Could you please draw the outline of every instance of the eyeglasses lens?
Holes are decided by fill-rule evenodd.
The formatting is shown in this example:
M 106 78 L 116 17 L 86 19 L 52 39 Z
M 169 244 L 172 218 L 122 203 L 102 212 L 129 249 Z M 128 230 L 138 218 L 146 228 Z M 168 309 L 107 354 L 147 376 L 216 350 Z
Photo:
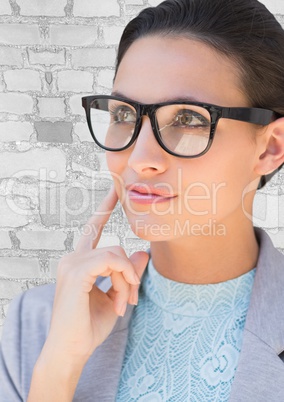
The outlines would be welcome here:
M 204 151 L 208 145 L 210 134 L 211 121 L 210 114 L 206 109 L 192 105 L 183 105 L 177 104 L 164 106 L 158 109 L 156 115 L 161 140 L 167 149 L 178 155 L 185 156 L 192 156 L 197 155 Z
M 184 104 L 172 104 L 159 107 L 156 112 L 156 123 L 160 140 L 167 149 L 177 155 L 184 156 L 194 156 L 203 152 L 206 148 L 209 142 L 211 122 L 210 113 L 205 109 L 199 106 Z M 103 147 L 115 150 L 123 148 L 127 146 L 131 140 L 135 129 L 137 113 L 135 109 L 132 105 L 118 100 L 110 99 L 97 99 L 91 103 L 90 114 L 92 129 L 98 143 Z

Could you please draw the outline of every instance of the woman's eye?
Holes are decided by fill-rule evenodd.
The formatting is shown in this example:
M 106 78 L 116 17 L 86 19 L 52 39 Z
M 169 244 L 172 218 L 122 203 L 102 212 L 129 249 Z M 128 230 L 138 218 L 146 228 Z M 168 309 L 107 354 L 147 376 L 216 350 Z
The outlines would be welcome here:
M 208 121 L 205 117 L 198 113 L 193 111 L 188 110 L 186 111 L 181 111 L 175 116 L 174 121 L 174 125 L 179 126 L 191 126 L 189 127 L 196 126 L 208 126 L 209 122 Z
M 114 121 L 114 122 L 119 123 L 128 122 L 132 123 L 136 121 L 135 113 L 130 108 L 124 107 L 119 107 L 112 111 L 110 111 L 111 114 Z

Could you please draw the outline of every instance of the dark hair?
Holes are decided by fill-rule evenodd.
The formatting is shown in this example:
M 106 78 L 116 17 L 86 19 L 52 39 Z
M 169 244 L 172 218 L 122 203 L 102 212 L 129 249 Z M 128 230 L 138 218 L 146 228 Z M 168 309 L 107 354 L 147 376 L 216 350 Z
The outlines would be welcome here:
M 242 81 L 243 91 L 253 107 L 267 108 L 275 111 L 277 117 L 284 116 L 284 32 L 280 24 L 261 2 L 254 0 L 167 0 L 155 7 L 150 7 L 141 11 L 139 15 L 128 23 L 122 35 L 118 50 L 116 65 L 116 73 L 123 57 L 133 42 L 139 38 L 154 35 L 159 35 L 175 37 L 179 36 L 193 38 L 209 45 L 234 60 L 240 68 Z M 272 177 L 275 172 L 270 175 L 261 178 L 261 187 Z

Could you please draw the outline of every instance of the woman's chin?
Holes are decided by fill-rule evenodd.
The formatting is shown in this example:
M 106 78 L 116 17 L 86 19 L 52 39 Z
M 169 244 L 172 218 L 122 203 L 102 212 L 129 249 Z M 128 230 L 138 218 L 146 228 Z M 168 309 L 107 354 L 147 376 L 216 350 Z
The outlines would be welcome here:
M 170 225 L 166 224 L 152 223 L 147 223 L 141 219 L 142 220 L 136 220 L 133 222 L 129 222 L 130 227 L 132 231 L 135 235 L 141 239 L 149 242 L 164 241 L 168 241 L 175 238 L 175 234 Z

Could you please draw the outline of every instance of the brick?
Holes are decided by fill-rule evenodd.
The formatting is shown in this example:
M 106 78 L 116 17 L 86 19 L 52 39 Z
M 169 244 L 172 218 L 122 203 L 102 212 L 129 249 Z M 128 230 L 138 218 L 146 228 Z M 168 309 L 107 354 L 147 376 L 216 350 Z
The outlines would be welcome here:
M 97 248 L 101 248 L 115 246 L 120 246 L 120 240 L 118 236 L 106 234 L 102 234 L 102 235 L 97 246 Z M 74 236 L 74 249 L 75 249 L 79 241 L 79 239 L 85 234 L 80 233 L 77 231 Z
M 0 25 L 0 43 L 8 45 L 10 44 L 19 46 L 22 45 L 32 45 L 41 43 L 40 33 L 37 25 L 21 24 L 4 24 L 6 23 Z
M 80 92 L 78 93 L 85 92 L 92 92 L 93 82 L 93 74 L 89 72 L 85 71 L 66 70 L 58 72 L 58 87 L 59 91 L 63 91 Z
M 116 55 L 115 49 L 111 48 L 84 48 L 82 49 L 73 50 L 72 55 L 73 66 L 76 68 L 81 67 L 113 67 L 115 63 Z
M 11 178 L 1 180 L 1 185 L 0 190 L 3 195 L 14 197 L 20 197 L 23 199 L 28 199 L 33 205 L 38 205 L 39 184 L 29 176 L 28 177 L 29 171 L 26 178 L 23 174 L 19 181 Z M 44 177 L 45 181 L 47 179 Z M 37 173 L 36 174 L 40 177 Z
M 53 118 L 51 117 L 58 118 L 64 118 L 65 116 L 65 100 L 64 98 L 52 97 L 46 97 L 44 98 L 38 98 L 38 103 L 39 113 L 41 117 L 46 118 L 44 117 Z
M 66 234 L 60 231 L 21 231 L 16 234 L 20 242 L 20 249 L 30 249 L 35 250 L 33 249 L 56 250 L 65 250 L 64 242 L 66 239 Z
M 74 126 L 74 132 L 80 139 L 82 141 L 94 142 L 90 133 L 87 123 L 83 123 L 79 122 Z
M 98 85 L 106 88 L 111 89 L 113 85 L 114 74 L 114 70 L 108 69 L 103 69 L 105 70 L 101 70 L 98 75 Z
M 7 122 L 0 122 L 0 142 L 21 141 L 27 141 L 31 138 L 30 137 L 33 132 L 33 128 L 32 124 L 28 122 L 23 122 L 9 121 Z
M 89 196 L 91 195 L 89 190 L 83 186 L 81 187 L 72 187 L 74 186 L 67 188 L 67 190 L 65 194 L 66 198 L 66 205 L 71 213 L 72 214 L 77 215 L 77 213 L 80 213 L 85 211 L 90 205 L 91 198 L 93 198 Z
M 268 194 L 259 193 L 255 198 L 254 203 L 253 221 L 255 225 L 266 229 L 284 227 L 284 196 L 280 196 Z
M 124 29 L 124 26 L 114 26 L 110 27 L 105 27 L 104 30 L 104 39 L 106 44 L 117 45 L 119 42 L 121 36 Z
M 278 230 L 277 233 L 268 233 L 273 243 L 276 248 L 284 248 L 284 231 L 282 228 Z
M 58 185 L 43 188 L 40 197 L 40 213 L 43 225 L 47 228 L 51 226 L 57 225 L 61 227 L 77 227 L 83 225 L 96 209 L 98 204 L 102 198 L 100 194 L 102 192 L 105 196 L 106 191 L 97 191 L 95 192 L 86 188 L 79 180 L 77 183 L 72 182 L 72 187 L 68 187 L 64 185 Z
M 23 291 L 23 287 L 22 283 L 18 281 L 14 281 L 10 279 L 0 278 L 0 298 L 10 299 L 10 300 L 14 298 L 15 296 Z M 8 270 L 9 266 L 5 268 Z M 6 310 L 7 312 L 7 307 Z
M 3 15 L 11 15 L 11 7 L 8 0 L 2 0 L 0 3 L 0 13 L 1 17 Z
M 69 102 L 70 107 L 73 114 L 78 114 L 84 116 L 85 116 L 85 111 L 83 107 L 82 106 L 82 100 L 81 100 L 83 95 L 73 95 L 75 96 L 71 96 Z
M 73 10 L 74 16 L 91 17 L 117 16 L 121 15 L 120 14 L 120 10 L 119 5 L 117 0 L 98 1 L 82 0 L 74 0 L 74 6 Z
M 50 28 L 50 42 L 52 45 L 67 46 L 85 46 L 94 44 L 97 39 L 97 28 L 93 26 L 75 25 L 65 25 L 59 24 L 61 25 L 52 25 Z
M 27 212 L 22 210 L 20 212 L 22 213 L 19 213 L 19 208 L 14 206 L 16 205 L 15 204 L 13 200 L 0 196 L 0 227 L 12 227 L 14 228 L 26 225 L 29 221 L 29 216 Z
M 7 248 L 11 249 L 11 240 L 8 231 L 1 230 L 0 233 L 0 249 Z
M 34 209 L 30 199 L 26 197 L 18 196 L 20 195 L 15 195 L 11 200 L 10 197 L 7 197 L 7 200 L 6 200 L 11 209 L 15 212 L 21 215 L 32 214 Z
M 148 0 L 149 4 L 149 6 L 156 6 L 162 2 L 162 0 Z
M 58 266 L 60 259 L 50 259 L 49 264 L 49 269 L 50 277 L 55 278 L 56 278 Z
M 28 57 L 30 65 L 34 65 L 38 64 L 47 66 L 60 65 L 64 65 L 66 61 L 66 53 L 65 49 L 44 50 L 40 49 L 28 49 Z
M 284 7 L 283 0 L 262 0 L 261 2 L 274 14 L 283 14 L 284 12 Z
M 8 65 L 12 67 L 12 66 L 21 67 L 23 62 L 22 57 L 22 50 L 17 48 L 8 47 L 2 46 L 0 46 L 0 65 Z
M 45 0 L 28 0 L 30 1 L 22 0 L 17 0 L 17 3 L 20 7 L 21 11 L 21 15 L 26 16 L 59 16 L 65 16 L 64 8 L 66 5 L 66 0 L 47 1 Z
M 26 278 L 39 277 L 40 273 L 39 264 L 37 259 L 24 258 L 18 257 L 0 257 L 0 276 L 4 275 L 10 278 Z
M 72 143 L 72 123 L 68 122 L 46 122 L 40 121 L 42 122 L 35 122 L 35 127 L 37 134 L 37 140 L 41 142 L 45 142 L 66 143 Z
M 5 112 L 9 113 L 22 114 L 32 113 L 33 105 L 33 99 L 29 95 L 16 93 L 0 93 L 0 112 Z
M 27 176 L 31 176 L 35 179 L 43 181 L 63 182 L 65 180 L 66 158 L 63 152 L 58 149 L 54 148 L 49 150 L 41 149 L 32 149 L 26 152 L 19 153 L 7 152 L 2 152 L 0 160 L 0 178 L 10 177 L 19 178 Z
M 34 70 L 28 69 L 16 69 L 12 70 L 4 71 L 4 78 L 7 85 L 7 89 L 10 91 L 41 91 L 41 81 L 39 72 Z

